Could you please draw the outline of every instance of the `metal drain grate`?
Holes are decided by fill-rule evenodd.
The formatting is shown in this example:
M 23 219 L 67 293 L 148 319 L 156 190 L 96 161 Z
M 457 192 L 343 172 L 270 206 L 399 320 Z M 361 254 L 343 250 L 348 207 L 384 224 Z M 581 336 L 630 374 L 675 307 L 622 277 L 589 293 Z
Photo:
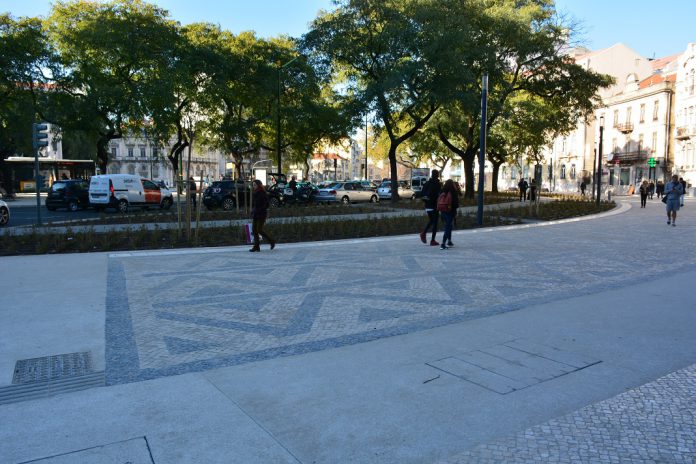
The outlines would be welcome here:
M 79 352 L 16 361 L 12 383 L 13 385 L 26 384 L 83 376 L 93 372 L 93 365 L 90 352 Z

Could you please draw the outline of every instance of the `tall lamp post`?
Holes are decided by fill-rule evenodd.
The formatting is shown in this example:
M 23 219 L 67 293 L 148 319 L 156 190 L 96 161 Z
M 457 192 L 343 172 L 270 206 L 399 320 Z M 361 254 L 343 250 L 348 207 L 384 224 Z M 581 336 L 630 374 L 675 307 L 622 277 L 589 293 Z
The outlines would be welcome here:
M 597 155 L 597 192 L 596 203 L 599 207 L 601 200 L 601 185 L 602 165 L 603 143 L 604 121 L 604 116 L 600 116 L 599 137 L 599 143 Z
M 368 175 L 368 115 L 366 112 L 365 119 L 365 180 L 369 180 Z
M 286 63 L 281 65 L 278 61 L 277 95 L 277 113 L 276 117 L 277 131 L 277 142 L 278 170 L 278 174 L 282 173 L 282 159 L 281 148 L 282 144 L 281 125 L 281 71 L 286 67 L 295 61 L 300 57 L 296 55 L 296 57 Z

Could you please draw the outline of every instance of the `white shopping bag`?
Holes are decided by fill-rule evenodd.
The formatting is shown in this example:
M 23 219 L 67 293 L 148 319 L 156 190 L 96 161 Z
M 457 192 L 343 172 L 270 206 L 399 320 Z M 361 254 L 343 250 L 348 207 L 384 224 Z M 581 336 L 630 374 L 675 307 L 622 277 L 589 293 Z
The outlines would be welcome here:
M 253 229 L 253 223 L 246 223 L 244 227 L 245 235 L 247 243 L 247 244 L 251 244 L 254 242 Z M 259 240 L 261 241 L 264 239 L 261 237 L 259 237 Z

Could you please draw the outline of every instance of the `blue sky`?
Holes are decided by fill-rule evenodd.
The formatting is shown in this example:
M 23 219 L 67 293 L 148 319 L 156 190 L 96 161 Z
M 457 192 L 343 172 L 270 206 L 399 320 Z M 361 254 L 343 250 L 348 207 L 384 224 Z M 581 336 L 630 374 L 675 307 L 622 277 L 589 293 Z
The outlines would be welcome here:
M 696 42 L 696 0 L 664 0 L 660 2 L 641 0 L 556 0 L 558 10 L 580 22 L 582 26 L 581 38 L 590 49 L 604 48 L 620 41 L 647 57 L 659 57 L 683 52 L 688 42 Z M 267 37 L 284 34 L 299 36 L 306 32 L 308 25 L 320 9 L 331 9 L 331 0 L 156 0 L 155 3 L 169 10 L 173 17 L 183 23 L 202 21 L 217 23 L 235 33 L 245 30 L 255 30 L 259 36 Z M 0 0 L 0 11 L 8 11 L 15 16 L 35 16 L 48 14 L 51 2 L 47 0 Z

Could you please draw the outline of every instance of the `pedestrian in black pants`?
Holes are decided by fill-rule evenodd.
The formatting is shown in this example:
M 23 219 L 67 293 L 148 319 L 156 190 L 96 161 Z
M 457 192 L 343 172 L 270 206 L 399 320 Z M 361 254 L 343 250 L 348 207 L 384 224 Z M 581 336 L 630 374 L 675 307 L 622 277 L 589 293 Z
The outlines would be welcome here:
M 431 177 L 422 188 L 421 196 L 425 203 L 425 210 L 428 216 L 429 220 L 424 229 L 420 234 L 420 238 L 423 243 L 427 243 L 427 233 L 432 228 L 432 233 L 430 243 L 431 246 L 436 246 L 440 244 L 435 240 L 437 232 L 437 228 L 439 219 L 439 214 L 437 210 L 437 202 L 441 189 L 438 170 L 432 170 Z
M 520 194 L 520 201 L 526 201 L 526 194 L 528 187 L 528 183 L 523 177 L 518 184 L 518 186 Z
M 258 179 L 253 181 L 254 189 L 252 196 L 253 205 L 252 214 L 252 223 L 254 242 L 253 247 L 248 251 L 253 252 L 260 252 L 260 236 L 262 236 L 269 242 L 271 251 L 275 248 L 276 240 L 267 233 L 264 228 L 267 217 L 267 213 L 269 205 L 268 196 L 261 180 Z
M 649 186 L 648 182 L 644 180 L 640 186 L 639 189 L 640 194 L 641 208 L 645 208 L 646 206 L 646 201 L 648 196 L 649 190 Z
M 193 177 L 189 177 L 189 194 L 191 197 L 192 201 L 193 209 L 196 209 L 197 204 L 196 203 L 197 199 L 196 198 L 196 185 L 195 181 Z

